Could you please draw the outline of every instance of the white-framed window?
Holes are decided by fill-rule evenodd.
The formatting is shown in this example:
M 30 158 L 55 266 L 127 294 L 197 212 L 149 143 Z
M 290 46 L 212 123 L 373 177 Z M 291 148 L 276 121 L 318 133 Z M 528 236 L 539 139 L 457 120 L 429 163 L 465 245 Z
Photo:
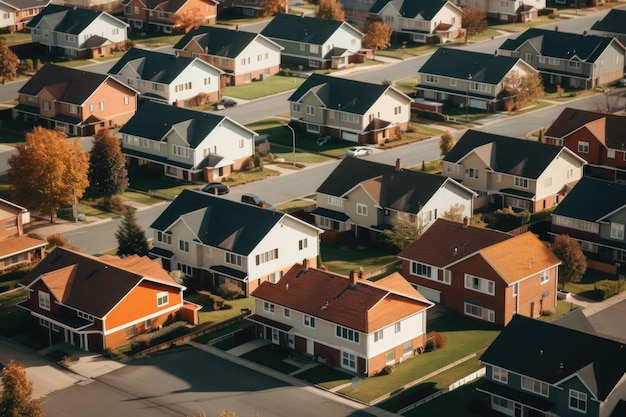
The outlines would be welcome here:
M 283 311 L 283 315 L 285 318 L 289 318 L 291 317 L 290 313 L 290 309 L 288 308 L 284 308 Z
M 471 275 L 469 274 L 465 274 L 465 288 L 473 290 L 479 292 L 491 295 L 495 295 L 495 285 L 494 281 L 489 280 Z
M 343 339 L 351 341 L 357 343 L 359 343 L 360 337 L 358 332 L 352 329 L 337 325 L 336 328 L 336 336 Z
M 382 328 L 374 333 L 374 341 L 377 342 L 380 340 L 382 340 L 384 337 L 384 332 Z
M 179 250 L 185 252 L 189 252 L 189 242 L 185 240 L 179 239 L 178 242 L 178 246 Z
M 172 145 L 172 154 L 178 156 L 185 157 L 183 158 L 188 158 L 189 156 L 189 148 L 184 146 L 176 145 Z
M 549 282 L 550 278 L 549 270 L 545 270 L 541 272 L 540 277 L 540 283 L 543 284 Z
M 597 244 L 595 244 L 588 242 L 581 242 L 581 249 L 586 252 L 596 253 L 598 252 L 598 248 Z
M 493 365 L 492 370 L 492 379 L 503 383 L 506 384 L 508 383 L 508 371 L 502 368 Z
M 395 363 L 395 350 L 388 350 L 385 355 L 386 363 L 387 365 Z
M 39 307 L 44 310 L 50 311 L 51 306 L 50 305 L 50 294 L 40 290 L 39 289 L 38 294 Z
M 599 224 L 593 222 L 581 220 L 563 216 L 557 215 L 553 215 L 552 220 L 553 224 L 561 226 L 575 229 L 585 231 L 592 233 L 599 233 Z
M 548 65 L 555 66 L 559 66 L 560 64 L 560 59 L 556 58 L 553 58 L 549 57 L 548 60 Z
M 546 383 L 526 376 L 522 376 L 521 385 L 522 389 L 536 393 L 543 396 L 548 397 L 549 393 L 549 385 Z
M 302 250 L 307 248 L 308 246 L 308 239 L 306 238 L 302 239 L 300 239 L 298 243 L 299 250 Z
M 126 339 L 130 339 L 136 336 L 136 330 L 135 325 L 130 325 L 132 326 L 127 327 L 125 332 L 126 334 Z
M 607 149 L 607 158 L 614 159 L 616 154 L 615 149 Z
M 516 187 L 520 188 L 524 188 L 527 189 L 528 187 L 529 182 L 527 178 L 517 177 L 514 178 L 514 183 Z
M 172 239 L 172 235 L 161 231 L 157 231 L 157 241 L 168 245 L 171 245 Z
M 479 169 L 473 168 L 466 168 L 465 171 L 465 176 L 471 178 L 478 179 L 479 177 Z
M 345 351 L 342 351 L 342 367 L 351 370 L 355 371 L 357 370 L 357 366 L 356 355 Z
M 457 86 L 457 79 L 453 78 L 451 78 L 450 81 L 450 86 Z
M 569 62 L 568 60 L 568 67 L 571 68 L 577 69 L 580 68 L 581 64 L 580 61 L 574 61 L 570 60 Z
M 50 101 L 44 100 L 42 103 L 43 110 L 49 111 L 51 110 L 51 106 Z
M 159 292 L 156 296 L 157 303 L 157 307 L 161 307 L 168 304 L 169 302 L 169 296 L 168 292 Z
M 100 101 L 99 104 L 99 110 L 102 111 L 104 110 L 105 105 L 104 101 Z
M 91 322 L 95 321 L 94 320 L 94 316 L 90 314 L 86 313 L 82 311 L 77 311 L 77 316 L 80 318 L 82 318 Z
M 401 322 L 396 322 L 394 325 L 394 331 L 396 334 L 401 332 Z
M 314 116 L 315 114 L 315 107 L 310 105 L 306 105 L 306 114 L 309 115 Z
M 192 277 L 193 275 L 193 266 L 178 262 L 178 269 L 187 277 Z
M 578 144 L 578 152 L 583 153 L 588 153 L 589 151 L 589 142 L 581 141 L 579 141 Z
M 529 63 L 533 62 L 533 54 L 531 53 L 525 53 L 524 56 L 524 61 L 528 62 Z
M 412 261 L 411 262 L 411 274 L 428 278 L 432 278 L 432 268 L 430 265 L 426 265 L 418 262 Z
M 293 112 L 300 113 L 302 112 L 302 107 L 300 103 L 294 103 L 293 102 L 292 107 Z
M 624 240 L 624 224 L 617 223 L 611 222 L 611 227 L 610 236 L 613 240 L 614 239 Z
M 439 82 L 439 77 L 436 75 L 430 74 L 426 74 L 426 82 L 429 83 L 434 84 L 438 84 Z
M 144 324 L 144 328 L 147 330 L 151 329 L 152 327 L 152 322 L 150 318 L 149 318 L 145 320 Z
M 442 282 L 449 285 L 451 284 L 451 271 L 446 269 L 445 268 L 442 272 Z
M 569 408 L 578 411 L 582 413 L 586 413 L 587 409 L 587 394 L 571 389 L 569 391 Z
M 310 53 L 315 54 L 319 53 L 319 45 L 310 45 L 309 49 Z
M 304 315 L 303 319 L 303 323 L 306 327 L 315 328 L 315 317 L 310 316 L 308 315 Z
M 263 308 L 265 312 L 274 313 L 275 309 L 275 305 L 272 303 L 266 301 L 266 302 L 263 303 Z
M 278 248 L 273 249 L 260 254 L 256 255 L 256 264 L 257 266 L 271 261 L 278 258 Z
M 368 206 L 365 204 L 361 203 L 357 203 L 356 206 L 356 210 L 358 215 L 367 216 L 368 214 Z
M 339 207 L 343 207 L 343 199 L 339 197 L 333 196 L 328 196 L 327 200 L 328 202 L 328 204 Z
M 491 322 L 495 322 L 495 314 L 494 310 L 488 309 L 472 303 L 464 302 L 464 310 L 466 315 Z
M 94 112 L 94 105 L 95 104 L 91 103 L 89 105 L 89 112 L 92 113 Z
M 238 266 L 242 266 L 242 256 L 233 253 L 227 252 L 225 254 L 225 261 L 226 263 Z
M 519 294 L 519 283 L 514 283 L 512 287 L 512 295 L 513 297 L 517 297 Z

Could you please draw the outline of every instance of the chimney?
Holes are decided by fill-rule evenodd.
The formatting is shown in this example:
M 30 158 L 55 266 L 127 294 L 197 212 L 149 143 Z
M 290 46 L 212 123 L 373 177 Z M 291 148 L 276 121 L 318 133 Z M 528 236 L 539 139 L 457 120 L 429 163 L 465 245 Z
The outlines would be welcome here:
M 559 27 L 557 26 L 556 25 L 554 29 L 556 33 L 557 32 L 559 31 Z
M 396 171 L 401 171 L 402 169 L 402 162 L 400 158 L 398 158 L 397 160 L 396 158 L 395 168 L 396 166 Z
M 582 34 L 584 35 L 582 36 L 586 36 L 588 34 L 587 30 L 584 30 Z
M 463 219 L 463 229 L 468 228 L 471 223 L 471 219 L 467 216 L 466 215 Z
M 262 202 L 261 204 L 261 208 L 266 209 L 267 205 L 266 202 Z
M 359 268 L 358 278 L 359 280 L 363 280 L 364 278 L 364 271 L 362 267 Z
M 308 260 L 306 257 L 305 260 L 304 258 L 302 262 L 303 268 L 303 270 L 307 270 L 308 268 Z
M 235 28 L 236 31 L 239 31 L 239 24 L 237 24 Z
M 351 270 L 349 275 L 350 283 L 351 286 L 355 286 L 357 282 L 357 276 L 354 270 Z
M 496 49 L 494 53 L 494 56 L 498 56 L 498 50 Z

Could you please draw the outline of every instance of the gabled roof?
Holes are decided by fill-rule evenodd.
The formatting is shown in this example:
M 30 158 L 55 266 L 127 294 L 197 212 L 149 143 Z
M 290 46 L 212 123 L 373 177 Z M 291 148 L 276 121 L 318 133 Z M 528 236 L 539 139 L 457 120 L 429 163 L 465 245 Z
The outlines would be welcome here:
M 357 29 L 345 22 L 338 21 L 305 16 L 286 14 L 277 14 L 260 33 L 268 38 L 313 44 L 322 45 L 334 34 L 342 27 L 352 31 L 358 36 L 364 36 Z
M 49 244 L 47 241 L 29 237 L 29 236 L 24 235 L 0 240 L 0 258 L 3 259 L 7 257 L 19 254 L 39 248 L 45 247 Z
M 69 6 L 65 6 L 54 4 L 49 4 L 27 24 L 27 27 L 34 28 L 38 26 L 42 19 L 46 18 L 50 22 L 53 27 L 54 31 L 64 33 L 78 35 L 93 22 L 104 15 L 109 16 L 112 20 L 116 20 L 123 25 L 127 24 L 105 12 L 90 9 L 86 9 Z
M 171 13 L 176 13 L 190 0 L 142 0 L 143 3 L 146 4 L 146 8 L 154 10 L 156 9 Z M 210 2 L 217 3 L 216 1 L 212 0 L 200 0 L 206 3 Z
M 152 224 L 151 228 L 161 231 L 165 231 L 182 218 L 203 244 L 243 255 L 249 255 L 264 238 L 271 229 L 287 215 L 278 211 L 267 210 L 256 206 L 228 200 L 194 190 L 184 190 L 163 212 Z
M 423 0 L 419 1 L 411 0 L 377 0 L 367 13 L 378 14 L 387 4 L 391 4 L 399 13 L 399 15 L 405 18 L 419 18 L 426 21 L 430 21 L 448 2 L 447 0 Z
M 33 8 L 44 7 L 48 5 L 51 0 L 0 0 L 0 3 L 4 4 L 16 10 L 25 10 Z
M 376 282 L 359 279 L 354 286 L 348 277 L 313 268 L 304 269 L 302 265 L 296 264 L 275 284 L 265 280 L 250 296 L 264 300 L 364 333 L 368 334 L 427 309 L 432 305 L 399 274 L 395 273 Z
M 514 51 L 517 50 L 526 42 L 530 42 L 539 53 L 543 56 L 564 59 L 569 59 L 576 57 L 581 61 L 593 63 L 615 39 L 600 36 L 569 33 L 558 31 L 534 28 L 530 28 L 523 32 L 514 39 L 507 39 L 498 49 Z
M 123 84 L 107 75 L 47 63 L 28 80 L 18 91 L 18 93 L 36 96 L 44 89 L 47 89 L 54 97 L 58 101 L 80 105 L 84 103 L 100 86 L 106 83 L 114 83 L 122 86 L 127 89 L 131 89 Z
M 583 176 L 561 202 L 557 205 L 552 214 L 593 222 L 598 222 L 615 212 L 619 210 L 626 210 L 626 184 L 608 181 L 586 176 Z
M 529 140 L 520 139 L 473 130 L 468 130 L 459 140 L 443 160 L 452 163 L 459 163 L 472 152 L 478 154 L 490 170 L 497 172 L 533 179 L 537 179 L 558 156 L 563 152 L 573 153 L 562 146 L 547 144 Z
M 623 343 L 618 342 L 550 323 L 515 314 L 512 319 L 481 357 L 482 362 L 551 384 L 559 385 L 564 381 L 572 377 L 578 377 L 590 390 L 592 395 L 603 402 L 624 376 L 626 369 L 626 356 Z
M 593 128 L 593 132 L 598 138 L 607 148 L 612 149 L 624 150 L 626 146 L 626 139 L 623 134 L 626 130 L 626 115 L 608 114 L 571 108 L 565 108 L 544 134 L 546 137 L 563 138 L 584 126 L 592 122 L 603 119 L 601 125 L 603 128 L 599 133 Z
M 518 58 L 470 51 L 454 48 L 447 48 L 443 47 L 437 49 L 427 60 L 418 72 L 422 74 L 430 74 L 460 79 L 467 79 L 471 75 L 472 81 L 489 84 L 499 84 L 509 72 L 518 64 L 526 66 L 530 70 L 535 71 L 529 66 L 525 64 Z
M 158 263 L 146 257 L 140 257 L 135 255 L 122 259 L 111 256 L 97 257 L 73 251 L 65 248 L 57 247 L 23 278 L 21 284 L 28 287 L 41 279 L 58 301 L 65 305 L 87 313 L 99 318 L 103 317 L 112 310 L 115 305 L 135 287 L 145 280 L 159 283 L 180 289 L 185 288 L 176 283 Z
M 619 34 L 626 34 L 626 9 L 620 8 L 614 8 L 609 11 L 602 20 L 597 21 L 592 25 L 591 30 Z
M 288 99 L 288 101 L 298 102 L 302 100 L 307 94 L 312 93 L 316 95 L 327 109 L 337 110 L 350 113 L 363 115 L 389 90 L 394 90 L 399 95 L 406 96 L 391 86 L 380 84 L 369 83 L 314 73 L 304 81 L 301 85 Z M 407 103 L 410 102 L 410 98 L 406 95 Z
M 255 39 L 260 38 L 275 46 L 278 51 L 284 48 L 263 35 L 255 33 L 211 26 L 201 26 L 193 29 L 183 36 L 173 47 L 176 50 L 184 50 L 190 43 L 195 42 L 204 50 L 206 54 L 233 58 L 237 58 L 247 46 L 248 47 Z

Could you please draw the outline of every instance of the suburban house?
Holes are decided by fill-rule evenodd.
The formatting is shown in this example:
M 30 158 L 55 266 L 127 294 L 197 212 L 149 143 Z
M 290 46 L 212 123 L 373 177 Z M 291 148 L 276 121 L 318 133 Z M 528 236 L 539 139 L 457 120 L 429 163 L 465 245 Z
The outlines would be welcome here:
M 42 258 L 47 245 L 47 241 L 25 235 L 24 226 L 30 222 L 30 212 L 25 208 L 4 199 L 0 199 L 0 273 L 4 272 L 8 269 L 25 263 L 29 263 Z
M 231 119 L 225 116 L 152 102 L 147 102 L 139 108 L 137 113 L 117 132 L 121 139 L 122 150 L 130 166 L 149 165 L 163 175 L 187 181 L 219 181 L 241 167 L 245 161 L 254 155 L 254 140 L 257 134 Z
M 256 323 L 256 333 L 273 343 L 313 357 L 325 364 L 361 376 L 374 376 L 386 367 L 395 365 L 424 351 L 426 340 L 427 311 L 433 304 L 425 299 L 400 274 L 396 272 L 375 282 L 363 279 L 354 271 L 347 277 L 310 267 L 306 263 L 294 265 L 278 283 L 264 282 L 251 294 L 255 301 L 255 314 L 246 318 Z
M 545 133 L 545 142 L 565 146 L 580 157 L 586 160 L 589 165 L 585 166 L 586 174 L 613 180 L 626 180 L 626 139 L 624 135 L 626 128 L 626 116 L 622 115 L 607 114 L 602 112 L 589 111 L 570 108 L 565 108 Z
M 290 125 L 312 134 L 327 135 L 358 143 L 383 143 L 388 139 L 399 137 L 400 131 L 408 129 L 411 114 L 410 113 L 411 98 L 390 85 L 368 83 L 320 74 L 311 74 L 288 99 L 290 107 Z
M 610 10 L 603 18 L 592 25 L 590 31 L 593 34 L 610 38 L 616 38 L 622 45 L 626 45 L 626 8 L 615 8 Z
M 219 99 L 221 70 L 197 58 L 187 57 L 181 57 L 161 52 L 136 48 L 131 48 L 113 66 L 108 72 L 108 74 L 139 92 L 139 98 L 186 108 L 191 105 L 199 105 L 205 102 L 217 101 Z
M 215 289 L 224 284 L 234 284 L 247 296 L 265 281 L 276 283 L 296 263 L 305 260 L 312 266 L 316 266 L 319 253 L 318 236 L 321 230 L 288 214 L 222 198 L 206 193 L 186 189 L 176 198 L 150 226 L 154 233 L 154 246 L 150 251 L 151 256 L 161 258 L 164 266 L 171 270 L 180 270 L 185 276 L 193 279 L 199 286 Z
M 458 141 L 449 153 L 442 160 L 442 174 L 460 181 L 465 186 L 479 194 L 475 202 L 475 208 L 481 208 L 493 203 L 498 208 L 509 207 L 534 213 L 557 205 L 568 191 L 583 175 L 584 160 L 565 147 L 472 130 L 468 130 Z
M 428 59 L 418 71 L 418 83 L 415 87 L 417 97 L 428 101 L 445 102 L 458 107 L 468 107 L 492 111 L 502 110 L 506 108 L 508 102 L 503 96 L 503 92 L 512 78 L 521 77 L 531 74 L 535 74 L 536 70 L 520 59 L 498 55 L 482 53 L 453 48 L 438 48 Z
M 461 223 L 440 218 L 417 239 L 398 255 L 402 262 L 402 274 L 422 294 L 430 300 L 449 307 L 461 314 L 505 326 L 516 315 L 539 317 L 545 311 L 555 311 L 557 299 L 558 266 L 561 262 L 545 244 L 530 231 L 516 236 L 490 229 L 471 226 L 468 217 Z
M 330 68 L 335 69 L 344 67 L 351 63 L 364 61 L 364 56 L 361 52 L 363 33 L 347 23 L 333 20 L 287 14 L 277 14 L 260 33 L 283 47 L 281 54 L 281 62 L 282 66 L 300 65 L 305 69 L 325 69 Z
M 137 108 L 137 91 L 107 75 L 47 63 L 18 90 L 18 105 L 12 109 L 12 117 L 27 123 L 38 124 L 50 129 L 61 130 L 72 136 L 93 136 L 101 127 L 113 128 L 124 124 L 134 115 Z
M 38 323 L 41 330 L 46 332 L 51 342 L 65 342 L 90 351 L 101 352 L 126 343 L 134 337 L 157 329 L 174 321 L 186 321 L 193 325 L 198 324 L 198 312 L 200 306 L 183 300 L 184 286 L 176 283 L 158 263 L 148 258 L 135 255 L 121 258 L 108 255 L 97 257 L 57 247 L 23 278 L 21 284 L 27 289 L 27 300 L 17 305 L 27 310 Z
M 413 42 L 432 44 L 437 43 L 445 43 L 463 36 L 462 24 L 463 10 L 448 0 L 424 0 L 420 1 L 408 0 L 377 0 L 368 13 L 384 22 L 393 30 L 396 37 L 405 38 Z
M 552 213 L 552 220 L 550 234 L 555 235 L 567 234 L 572 238 L 580 242 L 582 250 L 587 258 L 587 267 L 614 274 L 624 270 L 626 263 L 626 239 L 625 235 L 626 215 L 626 184 L 584 176 L 579 181 Z
M 100 11 L 53 4 L 49 5 L 27 23 L 27 27 L 31 30 L 33 43 L 37 43 L 46 47 L 48 52 L 60 55 L 83 58 L 95 58 L 108 55 L 117 50 L 125 50 L 127 45 L 127 24 L 121 20 L 105 12 Z
M 121 0 L 53 0 L 58 4 L 64 4 L 67 6 L 73 6 L 98 10 L 105 11 L 112 14 L 121 14 L 123 10 L 121 4 Z
M 0 31 L 11 33 L 25 29 L 26 25 L 31 19 L 42 11 L 53 0 L 0 0 Z
M 122 0 L 123 12 L 124 19 L 129 23 L 131 30 L 145 31 L 146 30 L 165 33 L 168 34 L 178 32 L 182 32 L 187 29 L 183 22 L 194 22 L 187 26 L 192 26 L 198 21 L 207 24 L 215 24 L 217 17 L 217 1 L 211 0 Z
M 591 89 L 621 79 L 624 75 L 625 54 L 626 48 L 617 39 L 583 33 L 579 34 L 562 32 L 557 30 L 530 28 L 523 32 L 514 39 L 507 39 L 498 49 L 498 54 L 520 58 L 537 69 L 544 79 L 544 85 L 559 85 L 564 88 Z
M 317 208 L 312 212 L 316 225 L 325 231 L 323 238 L 329 241 L 355 237 L 362 242 L 376 242 L 383 238 L 384 230 L 391 229 L 395 221 L 407 221 L 425 230 L 439 217 L 454 207 L 458 208 L 459 215 L 472 217 L 474 192 L 452 179 L 437 175 L 402 168 L 401 160 L 397 160 L 395 166 L 373 162 L 357 158 L 347 157 L 341 162 L 316 190 Z
M 504 1 L 476 0 L 456 0 L 456 4 L 460 7 L 478 9 L 486 12 L 488 17 L 502 21 L 514 23 L 520 22 L 528 22 L 537 18 L 539 11 L 546 8 L 546 0 L 518 0 Z
M 221 0 L 218 5 L 218 15 L 241 16 L 248 18 L 261 18 L 269 16 L 266 10 L 268 4 L 268 0 Z M 289 13 L 289 5 L 287 1 L 283 0 L 284 4 L 281 10 L 285 13 Z
M 565 416 L 616 417 L 623 416 L 626 409 L 626 357 L 623 343 L 548 322 L 516 315 L 481 356 L 480 361 L 486 368 L 486 378 L 476 389 L 488 395 L 491 409 L 508 416 Z
M 262 80 L 279 72 L 281 59 L 280 53 L 283 48 L 279 45 L 261 34 L 212 26 L 200 26 L 184 35 L 173 47 L 177 56 L 196 57 L 222 70 L 222 87 L 230 85 L 234 86 Z

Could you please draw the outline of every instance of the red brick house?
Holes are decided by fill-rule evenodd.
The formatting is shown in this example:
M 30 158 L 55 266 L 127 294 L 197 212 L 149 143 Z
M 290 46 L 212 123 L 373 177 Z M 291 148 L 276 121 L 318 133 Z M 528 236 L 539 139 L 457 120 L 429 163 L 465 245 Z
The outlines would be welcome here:
M 560 261 L 545 244 L 530 232 L 516 236 L 493 230 L 471 226 L 468 221 L 461 223 L 439 218 L 424 234 L 400 253 L 403 276 L 422 294 L 430 300 L 450 307 L 461 314 L 505 326 L 515 314 L 537 317 L 544 311 L 556 308 L 557 274 Z
M 182 320 L 197 324 L 199 306 L 183 300 L 184 287 L 173 280 L 159 263 L 146 257 L 132 256 L 121 258 L 110 256 L 95 257 L 63 248 L 56 248 L 25 276 L 21 283 L 27 289 L 28 299 L 18 305 L 30 312 L 49 336 L 51 340 L 73 344 L 85 350 L 100 352 L 123 344 L 137 335 L 149 332 L 173 321 Z
M 204 24 L 215 24 L 217 17 L 217 2 L 213 0 L 123 0 L 123 18 L 129 23 L 131 30 L 147 30 L 168 33 L 186 30 L 180 27 L 177 21 L 179 16 L 185 15 L 199 17 L 204 20 Z
M 43 257 L 47 242 L 42 240 L 26 236 L 24 232 L 24 226 L 30 222 L 30 213 L 27 209 L 3 199 L 0 199 L 0 272 L 4 271 L 8 268 L 33 261 L 34 259 Z

